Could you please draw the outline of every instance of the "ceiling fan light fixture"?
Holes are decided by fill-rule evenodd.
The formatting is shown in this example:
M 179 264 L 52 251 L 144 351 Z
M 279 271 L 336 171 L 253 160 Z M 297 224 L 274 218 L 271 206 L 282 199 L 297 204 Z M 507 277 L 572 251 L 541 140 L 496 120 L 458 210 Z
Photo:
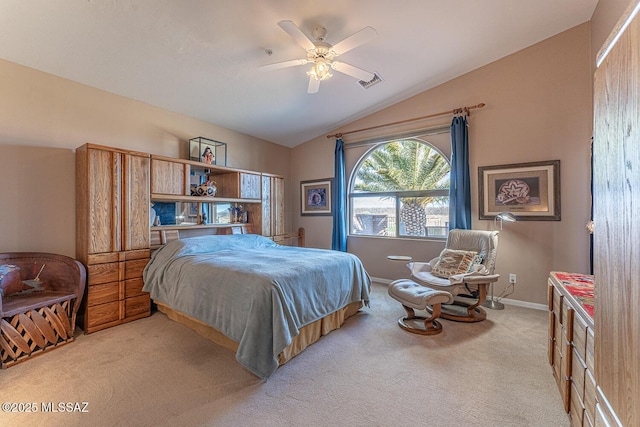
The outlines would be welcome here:
M 376 30 L 371 27 L 366 27 L 336 44 L 332 45 L 324 41 L 326 36 L 326 29 L 321 26 L 315 27 L 313 31 L 314 42 L 295 24 L 289 20 L 278 21 L 279 26 L 286 32 L 305 50 L 307 55 L 306 59 L 292 60 L 265 65 L 260 67 L 261 70 L 271 70 L 313 63 L 312 68 L 306 72 L 309 78 L 307 93 L 317 93 L 320 85 L 320 81 L 333 77 L 332 69 L 365 82 L 369 82 L 376 76 L 372 73 L 340 61 L 333 61 L 336 57 L 357 47 L 367 42 L 377 35 Z
M 321 81 L 328 79 L 334 75 L 331 72 L 331 61 L 329 61 L 324 58 L 319 57 L 314 60 L 314 64 L 310 71 L 307 72 L 307 75 Z

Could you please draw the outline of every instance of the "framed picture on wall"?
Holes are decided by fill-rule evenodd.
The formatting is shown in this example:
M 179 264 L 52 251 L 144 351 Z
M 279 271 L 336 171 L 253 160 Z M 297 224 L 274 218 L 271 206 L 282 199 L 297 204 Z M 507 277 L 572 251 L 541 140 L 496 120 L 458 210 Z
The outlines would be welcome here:
M 332 193 L 333 179 L 329 178 L 327 179 L 304 181 L 301 182 L 301 216 L 311 216 L 332 215 Z
M 518 220 L 548 220 L 557 221 L 561 220 L 560 211 L 560 160 L 490 166 L 478 167 L 479 207 L 479 219 L 492 219 L 501 212 L 509 212 L 515 215 Z

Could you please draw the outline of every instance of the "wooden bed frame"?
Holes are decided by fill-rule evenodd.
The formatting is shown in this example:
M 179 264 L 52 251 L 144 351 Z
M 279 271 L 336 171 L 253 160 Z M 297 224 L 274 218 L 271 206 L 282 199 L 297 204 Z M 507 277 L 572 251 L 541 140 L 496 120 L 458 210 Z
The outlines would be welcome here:
M 300 353 L 312 344 L 316 342 L 323 336 L 341 327 L 347 319 L 357 314 L 362 307 L 362 301 L 350 304 L 327 316 L 301 328 L 299 334 L 292 339 L 292 343 L 283 350 L 278 356 L 278 362 L 281 367 L 284 364 Z M 215 328 L 201 321 L 171 308 L 161 303 L 157 303 L 158 311 L 167 315 L 170 319 L 182 324 L 193 330 L 202 336 L 217 344 L 236 352 L 238 348 L 238 343 L 234 341 Z

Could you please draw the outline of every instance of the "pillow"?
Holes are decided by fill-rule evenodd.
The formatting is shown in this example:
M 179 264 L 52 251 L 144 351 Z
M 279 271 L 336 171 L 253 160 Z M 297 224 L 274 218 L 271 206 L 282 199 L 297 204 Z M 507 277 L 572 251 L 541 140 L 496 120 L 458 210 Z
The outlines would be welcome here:
M 205 254 L 226 250 L 233 250 L 240 251 L 246 249 L 253 249 L 277 246 L 275 242 L 263 236 L 254 234 L 240 234 L 236 235 L 210 235 L 187 238 L 179 240 L 180 243 L 174 245 L 179 246 L 177 256 Z
M 15 265 L 4 264 L 0 266 L 0 295 L 5 297 L 33 288 L 25 284 L 21 281 L 20 268 Z
M 470 251 L 447 249 L 443 249 L 438 260 L 431 270 L 432 275 L 443 278 L 448 278 L 453 275 L 457 274 L 466 273 L 470 270 L 478 252 Z

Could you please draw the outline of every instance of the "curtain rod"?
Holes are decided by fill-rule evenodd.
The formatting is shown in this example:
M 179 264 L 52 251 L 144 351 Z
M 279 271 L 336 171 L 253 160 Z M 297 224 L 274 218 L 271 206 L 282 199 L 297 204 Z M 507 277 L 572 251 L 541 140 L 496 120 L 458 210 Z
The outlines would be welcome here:
M 340 138 L 346 135 L 366 131 L 384 127 L 422 120 L 439 116 L 451 114 L 455 115 L 458 114 L 464 113 L 468 115 L 470 114 L 470 110 L 478 108 L 482 108 L 487 104 L 481 103 L 471 106 L 462 107 L 448 111 L 441 112 L 433 114 L 415 118 L 379 125 L 345 132 L 341 133 L 337 133 L 332 135 L 327 135 L 327 138 L 331 138 L 335 137 Z

